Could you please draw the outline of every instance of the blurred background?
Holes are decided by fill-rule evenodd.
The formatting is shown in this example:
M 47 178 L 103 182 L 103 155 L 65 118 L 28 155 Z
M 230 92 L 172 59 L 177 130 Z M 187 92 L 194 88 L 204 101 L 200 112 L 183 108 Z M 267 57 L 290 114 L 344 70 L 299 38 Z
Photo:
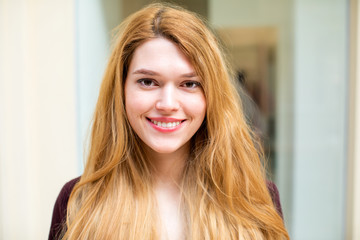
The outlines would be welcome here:
M 293 240 L 317 240 L 360 239 L 360 82 L 360 9 L 358 0 L 179 0 L 173 1 L 207 18 L 225 45 L 231 62 L 243 89 L 244 107 L 249 121 L 262 140 L 269 162 L 269 177 L 278 185 L 286 226 Z M 63 184 L 71 179 L 80 175 L 83 169 L 84 144 L 97 97 L 100 84 L 109 55 L 112 30 L 127 16 L 152 1 L 142 0 L 0 0 L 0 239 L 47 239 L 53 205 Z

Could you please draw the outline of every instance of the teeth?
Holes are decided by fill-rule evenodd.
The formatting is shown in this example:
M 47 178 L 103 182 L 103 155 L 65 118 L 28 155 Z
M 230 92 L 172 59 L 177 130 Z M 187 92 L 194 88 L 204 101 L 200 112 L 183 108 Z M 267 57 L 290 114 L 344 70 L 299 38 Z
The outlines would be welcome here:
M 151 122 L 160 127 L 167 128 L 172 128 L 178 126 L 180 123 L 180 121 L 174 122 L 160 122 L 153 120 L 151 120 Z

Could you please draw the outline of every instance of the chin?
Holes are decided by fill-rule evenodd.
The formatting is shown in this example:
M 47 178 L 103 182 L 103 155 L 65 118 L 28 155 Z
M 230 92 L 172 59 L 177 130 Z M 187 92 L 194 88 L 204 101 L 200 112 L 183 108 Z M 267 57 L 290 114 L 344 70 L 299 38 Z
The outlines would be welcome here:
M 175 143 L 171 144 L 170 141 L 166 143 L 165 142 L 161 142 L 156 144 L 151 144 L 147 145 L 151 151 L 154 151 L 155 153 L 162 154 L 169 154 L 177 152 L 180 150 L 186 151 L 186 145 L 180 145 Z
M 150 148 L 154 151 L 161 154 L 170 154 L 175 152 L 180 148 L 172 148 L 168 147 L 170 148 L 158 147 L 160 148 Z

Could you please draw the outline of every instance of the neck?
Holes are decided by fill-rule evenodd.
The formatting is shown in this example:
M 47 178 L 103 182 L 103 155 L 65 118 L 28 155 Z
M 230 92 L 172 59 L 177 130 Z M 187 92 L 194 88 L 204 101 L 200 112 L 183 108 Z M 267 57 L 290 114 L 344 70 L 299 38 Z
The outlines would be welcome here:
M 189 155 L 189 142 L 175 152 L 169 153 L 160 153 L 156 152 L 151 149 L 147 148 L 146 151 L 152 166 L 153 166 L 153 173 L 156 187 L 175 187 L 179 186 L 182 178 L 182 174 L 187 160 Z

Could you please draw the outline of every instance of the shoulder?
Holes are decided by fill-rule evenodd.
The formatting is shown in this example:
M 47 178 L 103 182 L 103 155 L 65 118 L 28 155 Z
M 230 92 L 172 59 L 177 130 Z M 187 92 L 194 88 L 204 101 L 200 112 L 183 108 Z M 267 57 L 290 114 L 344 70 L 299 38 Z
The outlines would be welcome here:
M 80 177 L 77 178 L 73 179 L 66 183 L 62 188 L 58 196 L 56 201 L 55 206 L 61 207 L 65 207 L 66 210 L 68 199 L 69 201 L 69 197 L 75 185 L 80 179 Z
M 273 182 L 269 181 L 267 181 L 267 187 L 271 197 L 274 205 L 277 211 L 282 218 L 283 218 L 283 215 L 280 200 L 279 192 L 276 186 Z
M 71 193 L 75 185 L 80 179 L 80 177 L 73 179 L 65 184 L 62 188 L 57 198 L 53 209 L 52 218 L 49 235 L 49 240 L 52 239 L 57 239 L 58 234 L 61 232 L 63 224 L 65 223 L 66 218 L 67 204 Z

